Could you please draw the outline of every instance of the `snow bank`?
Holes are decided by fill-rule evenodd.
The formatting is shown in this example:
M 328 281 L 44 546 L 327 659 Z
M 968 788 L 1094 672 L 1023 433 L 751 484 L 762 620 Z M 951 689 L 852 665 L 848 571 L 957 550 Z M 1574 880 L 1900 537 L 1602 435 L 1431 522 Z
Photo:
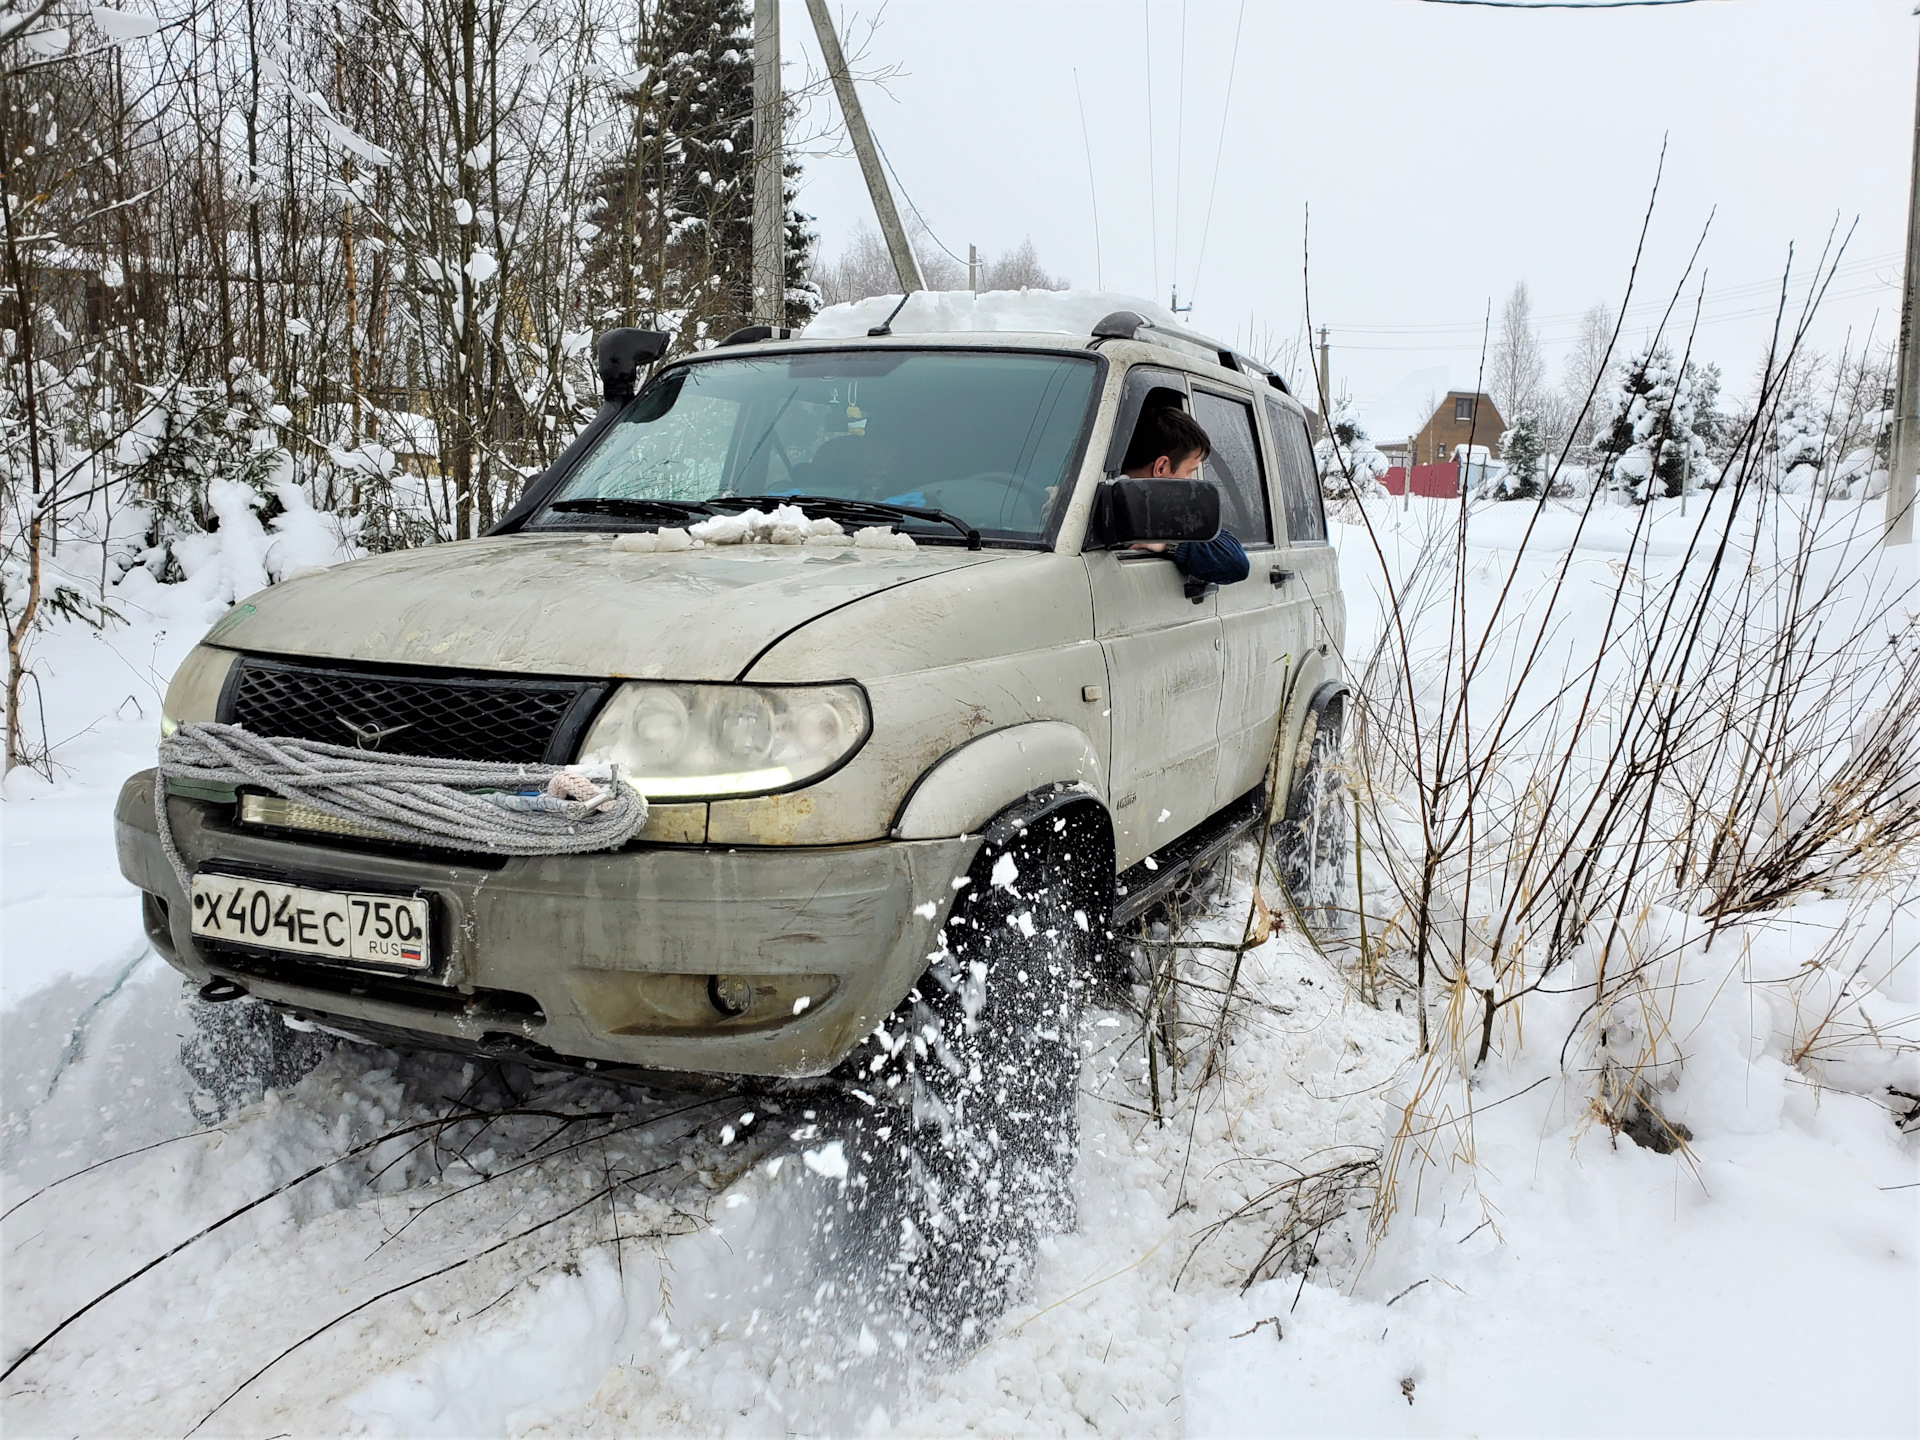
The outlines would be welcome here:
M 1087 290 L 1043 291 L 990 291 L 976 295 L 969 291 L 915 292 L 891 323 L 894 334 L 1001 332 L 1060 334 L 1086 338 L 1100 319 L 1117 310 L 1132 310 L 1158 325 L 1184 329 L 1184 323 L 1161 304 L 1125 293 Z M 864 337 L 870 328 L 880 325 L 900 302 L 898 294 L 825 307 L 802 332 L 806 339 Z

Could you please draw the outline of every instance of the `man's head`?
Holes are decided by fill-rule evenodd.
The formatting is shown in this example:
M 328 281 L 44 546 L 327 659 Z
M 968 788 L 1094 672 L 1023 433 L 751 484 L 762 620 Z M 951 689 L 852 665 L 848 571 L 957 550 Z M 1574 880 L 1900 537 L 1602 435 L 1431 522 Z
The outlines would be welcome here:
M 1174 405 L 1165 404 L 1143 411 L 1137 424 L 1122 466 L 1124 474 L 1134 478 L 1195 478 L 1201 464 L 1211 453 L 1211 442 L 1204 429 L 1190 416 Z

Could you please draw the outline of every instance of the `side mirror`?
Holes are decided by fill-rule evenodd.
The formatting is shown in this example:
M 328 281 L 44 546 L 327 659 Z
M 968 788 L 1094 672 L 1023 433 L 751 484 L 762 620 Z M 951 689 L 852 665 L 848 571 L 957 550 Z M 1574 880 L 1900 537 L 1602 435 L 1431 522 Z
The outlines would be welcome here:
M 640 370 L 660 358 L 665 352 L 669 337 L 662 333 L 623 327 L 600 335 L 597 348 L 599 374 L 602 382 L 604 399 L 609 402 L 622 402 L 634 396 Z
M 1212 540 L 1219 532 L 1221 521 L 1220 492 L 1214 483 L 1203 480 L 1121 478 L 1102 482 L 1096 493 L 1089 538 L 1095 544 L 1107 545 L 1146 542 L 1175 543 Z

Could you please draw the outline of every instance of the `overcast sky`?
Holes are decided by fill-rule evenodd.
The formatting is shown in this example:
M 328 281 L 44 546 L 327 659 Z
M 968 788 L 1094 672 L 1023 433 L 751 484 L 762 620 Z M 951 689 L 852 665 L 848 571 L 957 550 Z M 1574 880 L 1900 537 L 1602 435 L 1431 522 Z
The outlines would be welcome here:
M 1642 339 L 1680 278 L 1703 225 L 1706 299 L 1695 351 L 1719 362 L 1737 391 L 1763 352 L 1790 243 L 1797 272 L 1808 273 L 1834 227 L 1855 227 L 1816 333 L 1822 349 L 1895 329 L 1920 42 L 1910 0 L 1726 0 L 1583 12 L 1501 9 L 1405 0 L 1111 0 L 894 0 L 834 7 L 860 33 L 878 16 L 864 68 L 900 67 L 886 87 L 862 86 L 870 120 L 910 199 L 946 247 L 996 254 L 1030 235 L 1047 265 L 1076 284 L 1167 298 L 1175 282 L 1197 328 L 1261 351 L 1303 335 L 1302 218 L 1311 206 L 1312 319 L 1331 328 L 1334 384 L 1366 402 L 1419 368 L 1447 364 L 1468 385 L 1479 363 L 1481 320 L 1524 278 L 1555 370 L 1581 311 L 1598 301 L 1619 305 L 1663 139 L 1667 165 L 1641 276 L 1627 334 Z M 872 213 L 851 158 L 808 158 L 802 199 L 832 255 Z M 782 18 L 790 87 L 818 60 L 804 3 L 784 0 Z

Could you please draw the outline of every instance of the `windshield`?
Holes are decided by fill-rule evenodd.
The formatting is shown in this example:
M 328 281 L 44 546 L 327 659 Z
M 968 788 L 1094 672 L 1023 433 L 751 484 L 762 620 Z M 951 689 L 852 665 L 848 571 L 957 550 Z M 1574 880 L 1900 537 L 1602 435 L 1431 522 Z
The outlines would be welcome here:
M 529 522 L 537 528 L 642 528 L 686 522 L 673 517 L 670 506 L 738 497 L 819 496 L 944 512 L 962 525 L 916 515 L 899 519 L 918 539 L 959 541 L 969 527 L 987 539 L 1034 543 L 1045 537 L 1088 415 L 1098 368 L 1091 357 L 971 351 L 866 350 L 704 362 L 673 369 L 641 393 Z

